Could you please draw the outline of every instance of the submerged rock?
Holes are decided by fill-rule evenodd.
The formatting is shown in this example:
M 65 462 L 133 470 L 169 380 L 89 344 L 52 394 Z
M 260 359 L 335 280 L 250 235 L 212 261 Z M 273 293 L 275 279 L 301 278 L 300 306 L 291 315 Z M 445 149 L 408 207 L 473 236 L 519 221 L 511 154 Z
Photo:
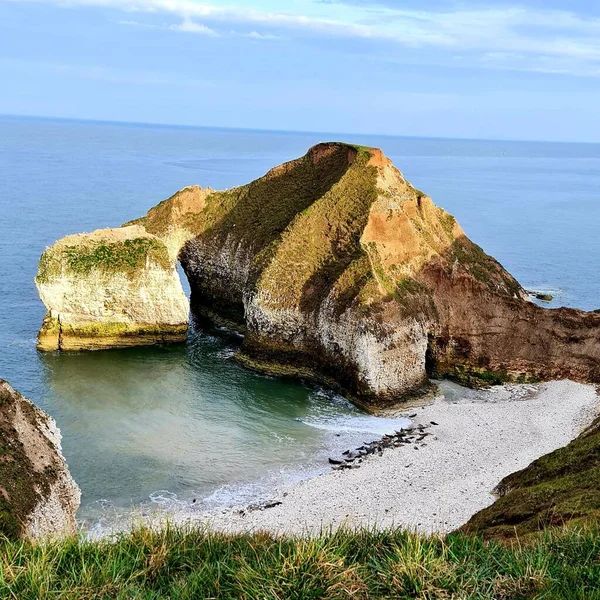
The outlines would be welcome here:
M 192 313 L 236 326 L 246 333 L 239 360 L 250 367 L 278 375 L 315 379 L 338 388 L 361 405 L 374 408 L 428 390 L 428 376 L 449 377 L 469 385 L 568 377 L 583 381 L 600 381 L 600 315 L 571 309 L 546 310 L 530 302 L 524 289 L 500 264 L 467 238 L 455 219 L 412 186 L 379 150 L 339 143 L 324 143 L 311 148 L 305 156 L 279 166 L 248 185 L 224 191 L 187 187 L 131 223 L 166 246 L 175 278 L 174 261 L 178 257 L 190 282 Z M 43 295 L 51 315 L 93 314 L 101 324 L 109 319 L 90 305 L 89 298 L 104 295 L 105 284 L 84 273 L 80 287 L 77 273 L 67 283 L 69 302 L 78 308 L 70 313 L 48 294 Z M 144 311 L 145 296 L 135 294 L 138 274 L 125 269 L 134 284 L 112 310 L 129 315 L 127 323 L 141 323 L 141 315 L 129 313 L 130 302 Z M 104 347 L 122 345 L 118 334 L 104 336 Z M 159 290 L 161 298 L 178 296 L 164 287 Z M 112 277 L 119 277 L 123 267 L 113 267 Z M 48 328 L 53 336 L 58 324 L 51 321 Z M 84 334 L 80 347 L 92 346 Z
M 43 537 L 74 533 L 76 528 L 75 515 L 80 503 L 80 491 L 70 474 L 61 450 L 61 434 L 53 419 L 16 391 L 5 381 L 0 378 L 0 534 L 10 538 L 25 537 Z
M 546 292 L 542 292 L 533 290 L 526 290 L 527 293 L 534 298 L 545 302 L 552 302 L 554 298 L 552 294 Z

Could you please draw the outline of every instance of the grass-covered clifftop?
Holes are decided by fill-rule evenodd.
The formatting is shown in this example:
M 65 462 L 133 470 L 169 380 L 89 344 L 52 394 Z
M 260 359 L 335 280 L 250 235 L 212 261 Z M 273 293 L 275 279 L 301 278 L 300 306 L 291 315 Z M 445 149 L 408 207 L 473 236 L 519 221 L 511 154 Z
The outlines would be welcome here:
M 582 525 L 600 522 L 600 417 L 590 428 L 568 445 L 538 459 L 522 470 L 512 474 L 501 481 L 497 488 L 500 497 L 494 504 L 475 515 L 462 529 L 467 532 L 481 534 L 488 538 L 503 539 L 523 538 L 537 534 L 541 529 L 568 525 Z
M 456 533 L 445 538 L 419 536 L 397 530 L 388 532 L 344 531 L 315 539 L 275 538 L 265 534 L 229 535 L 168 528 L 157 532 L 139 529 L 113 540 L 88 541 L 75 538 L 41 544 L 0 540 L 0 597 L 27 600 L 56 598 L 66 600 L 98 599 L 181 600 L 219 599 L 264 600 L 471 599 L 475 600 L 542 599 L 592 600 L 600 597 L 600 533 L 597 528 L 550 533 L 526 546 L 515 544 L 509 547 Z
M 93 272 L 101 273 L 122 273 L 131 277 L 144 268 L 150 263 L 154 263 L 166 269 L 172 265 L 165 244 L 157 238 L 147 236 L 131 237 L 112 241 L 103 237 L 96 238 L 91 234 L 86 237 L 80 236 L 76 239 L 66 240 L 47 249 L 41 256 L 36 281 L 41 284 L 48 283 L 66 273 L 77 275 L 86 276 Z

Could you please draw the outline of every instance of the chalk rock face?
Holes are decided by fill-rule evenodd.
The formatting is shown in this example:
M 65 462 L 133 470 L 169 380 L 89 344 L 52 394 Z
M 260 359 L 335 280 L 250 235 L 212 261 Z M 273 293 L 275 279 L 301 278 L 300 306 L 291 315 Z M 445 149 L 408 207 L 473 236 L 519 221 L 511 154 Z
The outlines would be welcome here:
M 427 388 L 429 376 L 450 377 L 468 384 L 539 378 L 569 377 L 583 381 L 600 381 L 600 314 L 567 309 L 547 310 L 532 303 L 516 280 L 496 261 L 468 239 L 454 218 L 411 185 L 380 150 L 338 143 L 323 143 L 311 148 L 305 156 L 278 166 L 252 183 L 225 191 L 187 187 L 129 225 L 164 243 L 171 261 L 178 257 L 190 282 L 192 312 L 241 329 L 246 334 L 239 359 L 246 365 L 272 373 L 308 377 L 328 383 L 368 407 L 383 405 Z M 79 313 L 89 309 L 90 301 L 82 298 Z M 80 301 L 73 280 L 73 303 Z
M 0 378 L 0 533 L 10 538 L 25 537 L 44 537 L 75 533 L 76 528 L 75 515 L 80 503 L 80 491 L 70 474 L 61 450 L 61 434 L 53 419 L 16 391 L 5 381 Z
M 97 349 L 150 344 L 185 340 L 189 308 L 176 268 L 176 258 L 170 255 L 167 245 L 160 239 L 149 234 L 137 225 L 122 228 L 99 230 L 92 233 L 67 236 L 46 250 L 42 256 L 36 282 L 40 296 L 48 311 L 38 338 L 38 348 L 42 350 L 66 350 Z

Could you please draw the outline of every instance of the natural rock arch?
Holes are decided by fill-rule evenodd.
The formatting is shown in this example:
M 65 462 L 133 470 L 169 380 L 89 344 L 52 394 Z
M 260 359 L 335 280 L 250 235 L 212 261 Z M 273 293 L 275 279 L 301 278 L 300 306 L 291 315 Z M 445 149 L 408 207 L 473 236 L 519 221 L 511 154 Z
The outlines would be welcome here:
M 467 238 L 455 219 L 409 183 L 380 150 L 331 142 L 313 147 L 304 157 L 276 167 L 249 185 L 223 191 L 189 186 L 150 210 L 147 215 L 118 229 L 65 238 L 43 253 L 37 283 L 50 314 L 40 335 L 40 348 L 56 347 L 56 327 L 60 349 L 111 347 L 183 340 L 187 323 L 187 302 L 175 268 L 179 259 L 190 283 L 192 311 L 243 329 L 246 334 L 239 359 L 249 366 L 274 373 L 309 377 L 336 386 L 367 408 L 395 401 L 427 386 L 428 375 L 448 376 L 467 383 L 568 377 L 584 381 L 600 381 L 600 314 L 567 309 L 544 310 L 531 302 L 519 284 L 500 264 Z M 122 291 L 112 313 L 105 315 L 107 289 Z M 112 235 L 125 238 L 108 253 L 104 249 Z

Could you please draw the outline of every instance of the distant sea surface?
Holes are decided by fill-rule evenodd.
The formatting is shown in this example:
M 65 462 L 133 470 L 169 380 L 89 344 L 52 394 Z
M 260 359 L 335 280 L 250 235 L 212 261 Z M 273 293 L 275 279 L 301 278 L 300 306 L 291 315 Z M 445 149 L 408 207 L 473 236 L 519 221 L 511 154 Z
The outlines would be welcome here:
M 281 162 L 300 156 L 318 141 L 339 140 L 380 147 L 414 185 L 428 194 L 439 205 L 455 215 L 469 237 L 498 259 L 525 287 L 554 294 L 553 305 L 600 309 L 600 145 L 433 139 L 214 129 L 0 117 L 0 376 L 56 418 L 63 434 L 64 453 L 83 494 L 80 518 L 92 528 L 101 528 L 132 510 L 211 508 L 258 497 L 274 483 L 306 476 L 323 469 L 327 455 L 403 425 L 402 421 L 374 418 L 361 413 L 341 397 L 320 389 L 261 376 L 238 367 L 230 358 L 240 341 L 226 331 L 193 332 L 185 345 L 78 354 L 41 354 L 35 350 L 36 334 L 45 312 L 34 286 L 38 260 L 44 248 L 66 234 L 119 225 L 142 214 L 180 188 L 194 184 L 220 189 L 247 183 Z

